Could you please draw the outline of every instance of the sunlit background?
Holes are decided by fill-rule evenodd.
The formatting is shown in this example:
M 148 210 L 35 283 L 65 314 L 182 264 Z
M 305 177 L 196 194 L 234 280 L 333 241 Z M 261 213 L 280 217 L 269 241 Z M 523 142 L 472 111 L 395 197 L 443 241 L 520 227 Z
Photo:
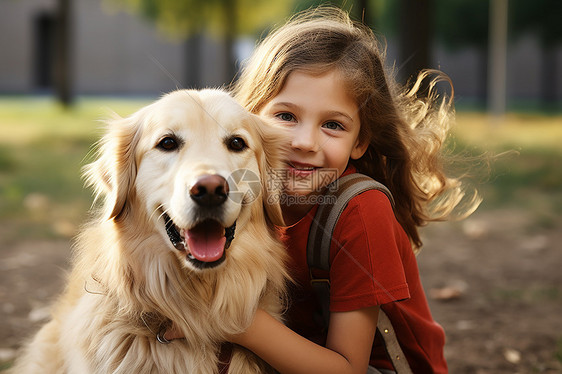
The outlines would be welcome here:
M 92 194 L 83 188 L 79 169 L 91 159 L 91 145 L 100 137 L 101 120 L 113 111 L 126 116 L 168 91 L 180 88 L 228 87 L 259 39 L 298 11 L 326 3 L 347 9 L 353 18 L 368 25 L 387 46 L 387 66 L 403 85 L 420 69 L 435 68 L 449 75 L 454 83 L 457 123 L 447 148 L 452 154 L 473 157 L 472 167 L 453 165 L 454 171 L 469 174 L 468 183 L 479 190 L 485 200 L 479 210 L 467 221 L 432 225 L 423 231 L 425 247 L 417 260 L 435 319 L 444 325 L 449 340 L 445 352 L 452 373 L 562 373 L 562 139 L 562 0 L 416 0 L 310 1 L 284 0 L 0 0 L 0 369 L 8 368 L 22 340 L 48 318 L 48 306 L 62 286 L 72 237 L 87 218 Z

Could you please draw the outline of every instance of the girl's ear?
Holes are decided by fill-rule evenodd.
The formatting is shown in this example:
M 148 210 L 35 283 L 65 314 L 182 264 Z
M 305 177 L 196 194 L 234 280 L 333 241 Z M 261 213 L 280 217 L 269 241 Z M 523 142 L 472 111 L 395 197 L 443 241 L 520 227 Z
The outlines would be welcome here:
M 367 150 L 370 143 L 366 140 L 361 140 L 357 139 L 356 143 L 353 148 L 351 152 L 350 157 L 351 159 L 356 160 L 360 158 L 364 155 Z

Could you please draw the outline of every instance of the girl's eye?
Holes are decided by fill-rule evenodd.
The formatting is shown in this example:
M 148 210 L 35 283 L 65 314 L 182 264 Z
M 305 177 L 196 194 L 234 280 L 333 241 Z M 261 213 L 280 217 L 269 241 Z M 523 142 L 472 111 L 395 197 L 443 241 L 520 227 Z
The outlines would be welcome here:
M 171 136 L 165 136 L 157 145 L 158 148 L 164 151 L 171 151 L 175 150 L 179 147 L 179 143 L 177 139 Z
M 233 137 L 227 141 L 227 147 L 231 150 L 239 152 L 247 148 L 247 145 L 245 141 L 240 137 Z
M 340 123 L 332 121 L 328 122 L 327 122 L 322 126 L 324 127 L 331 130 L 336 130 L 343 129 L 343 127 Z
M 276 115 L 276 117 L 283 121 L 288 122 L 294 121 L 295 119 L 293 115 L 289 113 L 285 112 L 284 112 Z

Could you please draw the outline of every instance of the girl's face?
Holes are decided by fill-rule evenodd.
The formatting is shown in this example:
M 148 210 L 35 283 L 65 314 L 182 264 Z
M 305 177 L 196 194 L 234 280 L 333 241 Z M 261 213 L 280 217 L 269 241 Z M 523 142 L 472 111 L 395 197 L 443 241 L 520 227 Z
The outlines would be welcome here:
M 290 152 L 288 156 L 285 191 L 288 195 L 299 196 L 316 195 L 322 193 L 322 188 L 340 176 L 346 168 L 349 160 L 360 158 L 369 146 L 367 141 L 360 142 L 358 136 L 360 128 L 359 109 L 355 101 L 347 92 L 342 75 L 334 69 L 317 76 L 300 70 L 290 73 L 281 92 L 263 107 L 260 114 L 274 119 L 289 128 L 292 134 Z

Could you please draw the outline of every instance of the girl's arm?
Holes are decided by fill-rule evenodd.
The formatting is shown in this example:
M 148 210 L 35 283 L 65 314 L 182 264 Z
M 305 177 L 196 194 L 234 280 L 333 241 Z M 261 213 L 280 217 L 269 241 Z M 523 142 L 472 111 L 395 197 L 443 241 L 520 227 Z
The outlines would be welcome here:
M 377 323 L 379 307 L 371 307 L 349 312 L 331 313 L 326 348 L 318 345 L 297 334 L 263 310 L 258 310 L 252 324 L 245 332 L 234 337 L 231 341 L 249 349 L 267 362 L 281 373 L 302 373 L 306 374 L 319 373 L 325 374 L 334 373 L 342 374 L 349 373 L 366 373 Z

